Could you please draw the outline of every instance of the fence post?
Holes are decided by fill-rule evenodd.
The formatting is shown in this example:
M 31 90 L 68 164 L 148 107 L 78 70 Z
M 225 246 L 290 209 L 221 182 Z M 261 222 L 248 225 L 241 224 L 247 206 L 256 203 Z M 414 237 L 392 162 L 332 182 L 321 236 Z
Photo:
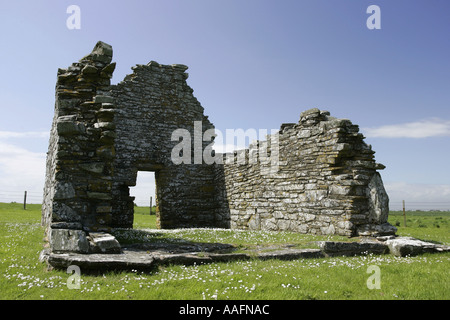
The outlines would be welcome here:
M 403 200 L 403 211 L 404 223 L 404 227 L 407 227 L 406 222 L 406 217 L 405 204 L 405 200 Z
M 26 205 L 27 191 L 25 191 L 24 194 L 24 198 L 23 209 L 26 210 Z
M 152 196 L 150 196 L 150 215 L 152 215 Z

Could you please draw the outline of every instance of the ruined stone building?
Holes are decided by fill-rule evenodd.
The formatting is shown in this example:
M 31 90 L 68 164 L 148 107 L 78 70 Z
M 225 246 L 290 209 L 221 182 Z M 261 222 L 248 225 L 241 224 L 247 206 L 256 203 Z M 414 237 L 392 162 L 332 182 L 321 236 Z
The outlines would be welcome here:
M 374 160 L 374 152 L 364 141 L 364 137 L 350 120 L 332 118 L 328 112 L 312 109 L 301 113 L 298 123 L 282 124 L 275 140 L 272 136 L 253 144 L 246 150 L 231 155 L 214 155 L 225 160 L 210 164 L 194 159 L 196 152 L 204 150 L 212 141 L 202 141 L 192 144 L 191 163 L 175 164 L 171 156 L 180 141 L 173 139 L 173 131 L 183 128 L 193 136 L 214 128 L 186 81 L 188 74 L 184 65 L 162 65 L 154 61 L 133 67 L 133 73 L 116 85 L 109 84 L 116 64 L 112 62 L 112 47 L 99 41 L 92 52 L 66 69 L 58 69 L 54 115 L 47 158 L 42 221 L 54 250 L 89 252 L 85 237 L 94 232 L 107 232 L 113 228 L 133 228 L 134 198 L 130 196 L 128 188 L 135 185 L 138 171 L 155 171 L 156 189 L 157 221 L 159 228 L 202 227 L 214 227 L 259 230 L 281 230 L 317 234 L 336 234 L 348 236 L 378 234 L 392 231 L 387 223 L 388 199 L 378 169 L 385 168 Z M 276 166 L 269 159 L 277 159 Z M 240 156 L 247 161 L 236 161 Z

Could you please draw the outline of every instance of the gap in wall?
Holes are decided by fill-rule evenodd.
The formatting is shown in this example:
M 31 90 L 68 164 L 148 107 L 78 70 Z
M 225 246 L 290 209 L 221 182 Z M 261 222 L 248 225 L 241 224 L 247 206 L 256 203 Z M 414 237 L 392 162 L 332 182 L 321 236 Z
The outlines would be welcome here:
M 136 197 L 134 201 L 136 207 L 149 207 L 151 201 L 152 206 L 156 208 L 156 200 L 155 191 L 156 187 L 155 178 L 155 172 L 151 171 L 138 171 L 137 175 L 136 186 L 134 187 L 130 187 L 130 196 Z M 150 211 L 147 213 L 150 214 Z M 155 211 L 153 208 L 153 212 Z M 136 214 L 136 208 L 135 211 Z

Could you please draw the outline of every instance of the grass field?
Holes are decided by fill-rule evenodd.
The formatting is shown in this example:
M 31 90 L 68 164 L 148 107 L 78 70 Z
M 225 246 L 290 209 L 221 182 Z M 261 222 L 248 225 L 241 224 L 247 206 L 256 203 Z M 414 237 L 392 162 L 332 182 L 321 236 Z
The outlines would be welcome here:
M 253 260 L 190 266 L 171 266 L 158 269 L 151 273 L 131 272 L 110 272 L 95 276 L 81 273 L 81 289 L 69 289 L 67 285 L 69 274 L 63 271 L 47 271 L 44 265 L 37 260 L 43 244 L 43 231 L 40 225 L 40 205 L 28 205 L 26 210 L 19 204 L 0 203 L 0 299 L 78 299 L 82 300 L 101 299 L 199 299 L 277 300 L 294 299 L 443 299 L 450 299 L 450 284 L 448 274 L 450 263 L 450 254 L 429 254 L 421 256 L 400 258 L 389 255 L 374 255 L 317 259 L 304 259 L 292 261 L 269 260 L 265 261 Z M 179 239 L 194 241 L 231 243 L 244 249 L 263 243 L 276 245 L 289 244 L 299 247 L 307 247 L 315 240 L 349 240 L 342 237 L 323 237 L 286 232 L 256 232 L 216 229 L 185 229 L 163 232 L 163 236 L 169 241 Z M 388 222 L 398 226 L 400 235 L 407 235 L 434 242 L 449 244 L 450 212 L 407 212 L 407 228 L 403 227 L 403 215 L 393 211 Z M 155 228 L 155 216 L 148 214 L 150 208 L 138 207 L 135 213 L 135 229 Z M 368 267 L 375 265 L 380 268 L 380 289 L 369 289 L 367 285 L 369 278 Z

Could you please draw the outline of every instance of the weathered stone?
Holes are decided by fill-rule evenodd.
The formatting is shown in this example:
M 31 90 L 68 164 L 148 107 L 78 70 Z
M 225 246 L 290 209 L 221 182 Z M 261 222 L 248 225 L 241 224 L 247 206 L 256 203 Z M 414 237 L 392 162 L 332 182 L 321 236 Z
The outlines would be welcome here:
M 51 228 L 54 229 L 71 229 L 78 230 L 82 229 L 83 225 L 79 222 L 55 222 L 51 224 Z
M 112 103 L 114 102 L 114 98 L 110 96 L 98 95 L 97 94 L 94 98 L 94 102 L 97 103 Z
M 248 226 L 250 230 L 260 230 L 261 228 L 261 224 L 260 217 L 259 215 L 255 215 L 251 217 L 249 221 Z
M 60 200 L 71 199 L 75 197 L 75 189 L 74 189 L 72 184 L 68 182 L 57 182 L 55 186 L 55 192 L 53 196 L 54 201 L 55 200 Z
M 97 149 L 96 152 L 99 157 L 103 159 L 109 160 L 114 159 L 115 155 L 115 150 L 114 146 L 109 146 L 103 146 Z
M 266 260 L 270 259 L 291 260 L 340 256 L 348 256 L 391 253 L 400 256 L 414 255 L 429 252 L 450 252 L 450 247 L 426 242 L 411 238 L 405 238 L 389 239 L 384 242 L 377 241 L 370 238 L 363 238 L 358 242 L 338 242 L 326 241 L 318 242 L 320 249 L 296 249 L 291 245 L 259 245 L 248 249 L 250 253 L 233 253 L 233 245 L 217 243 L 199 243 L 186 241 L 181 243 L 157 242 L 134 244 L 121 249 L 115 238 L 111 234 L 91 232 L 87 238 L 90 243 L 90 254 L 82 254 L 74 252 L 61 253 L 45 249 L 40 254 L 40 261 L 47 261 L 50 266 L 57 268 L 66 268 L 70 265 L 76 264 L 83 270 L 108 270 L 129 269 L 148 270 L 160 266 L 177 264 L 188 265 L 254 259 Z
M 66 270 L 70 265 L 75 265 L 79 266 L 81 270 L 87 271 L 94 270 L 150 270 L 156 267 L 154 262 L 155 260 L 153 256 L 148 254 L 136 253 L 132 251 L 121 254 L 89 254 L 59 253 L 50 253 L 41 259 L 46 260 L 50 266 L 58 269 L 62 269 Z
M 64 136 L 68 135 L 81 134 L 85 132 L 85 128 L 83 124 L 67 121 L 58 121 L 57 124 L 57 130 L 58 134 Z
M 179 70 L 183 71 L 183 72 L 187 70 L 188 68 L 188 66 L 181 64 L 172 64 L 172 67 Z
M 397 232 L 397 228 L 388 223 L 379 224 L 375 224 L 371 223 L 373 224 L 366 224 L 358 225 L 357 227 L 357 231 L 358 235 L 365 236 L 370 236 L 374 237 L 385 236 L 393 235 Z
M 87 194 L 88 198 L 92 199 L 105 200 L 112 200 L 112 196 L 108 193 L 102 192 L 87 192 Z
M 89 249 L 89 244 L 85 232 L 81 230 L 63 229 L 52 229 L 50 236 L 50 242 L 51 248 L 53 252 L 69 252 L 84 253 L 88 253 Z
M 104 163 L 100 162 L 94 162 L 92 163 L 86 163 L 80 164 L 80 166 L 83 170 L 94 173 L 99 174 L 103 172 L 105 165 Z
M 312 108 L 310 109 L 305 111 L 301 113 L 300 118 L 304 118 L 311 117 L 311 116 L 315 117 L 319 116 L 320 112 L 321 111 L 317 108 Z
M 108 109 L 102 108 L 97 112 L 97 116 L 100 122 L 109 122 L 113 120 L 115 111 L 114 109 Z
M 389 199 L 384 187 L 380 174 L 377 171 L 372 177 L 367 187 L 367 196 L 369 204 L 369 222 L 375 222 L 381 224 L 383 224 L 387 222 L 389 212 L 389 208 L 388 203 L 389 203 Z
M 86 65 L 81 71 L 82 74 L 96 74 L 98 71 L 99 70 L 95 67 L 90 65 Z
M 93 253 L 119 253 L 122 251 L 119 243 L 113 235 L 101 232 L 90 232 L 88 237 L 87 237 L 90 243 L 90 251 Z
M 386 240 L 386 244 L 389 248 L 391 254 L 402 257 L 409 256 L 414 256 L 425 253 L 429 253 L 450 252 L 450 246 L 436 244 L 419 240 L 411 237 L 400 237 L 395 239 Z
M 97 206 L 96 208 L 96 212 L 99 213 L 111 213 L 113 210 L 112 206 Z
M 195 265 L 219 262 L 227 262 L 241 260 L 257 259 L 264 260 L 272 259 L 285 260 L 290 260 L 316 258 L 321 258 L 325 256 L 319 249 L 288 249 L 259 253 L 256 255 L 241 253 L 225 253 L 187 252 L 178 252 L 174 253 L 124 248 L 121 253 L 104 253 L 100 254 L 96 253 L 87 254 L 67 253 L 56 253 L 44 250 L 40 255 L 40 261 L 46 261 L 50 266 L 60 269 L 65 269 L 70 265 L 77 265 L 82 270 L 149 270 L 159 266 L 176 265 Z
M 91 60 L 100 62 L 105 64 L 109 64 L 111 61 L 113 52 L 111 46 L 99 40 L 91 53 L 83 58 L 82 59 L 81 61 L 86 60 Z
M 283 250 L 279 250 L 259 253 L 257 257 L 262 260 L 272 259 L 285 260 L 292 260 L 308 258 L 321 258 L 325 256 L 322 251 L 318 249 L 285 249 Z
M 110 78 L 115 69 L 116 65 L 116 63 L 115 62 L 108 65 L 101 70 L 101 74 L 100 75 L 105 77 L 109 77 Z
M 78 222 L 80 221 L 80 215 L 76 211 L 66 204 L 55 201 L 53 204 L 52 213 L 52 221 Z M 68 197 L 70 198 L 74 196 L 74 193 L 73 196 Z M 79 228 L 75 228 L 77 229 L 81 229 L 81 227 Z M 62 196 L 61 193 L 60 196 Z M 72 228 L 67 228 L 70 229 Z
M 371 254 L 383 254 L 387 252 L 388 248 L 385 244 L 377 242 L 342 242 L 324 241 L 320 241 L 319 245 L 324 254 L 328 256 L 349 256 Z

